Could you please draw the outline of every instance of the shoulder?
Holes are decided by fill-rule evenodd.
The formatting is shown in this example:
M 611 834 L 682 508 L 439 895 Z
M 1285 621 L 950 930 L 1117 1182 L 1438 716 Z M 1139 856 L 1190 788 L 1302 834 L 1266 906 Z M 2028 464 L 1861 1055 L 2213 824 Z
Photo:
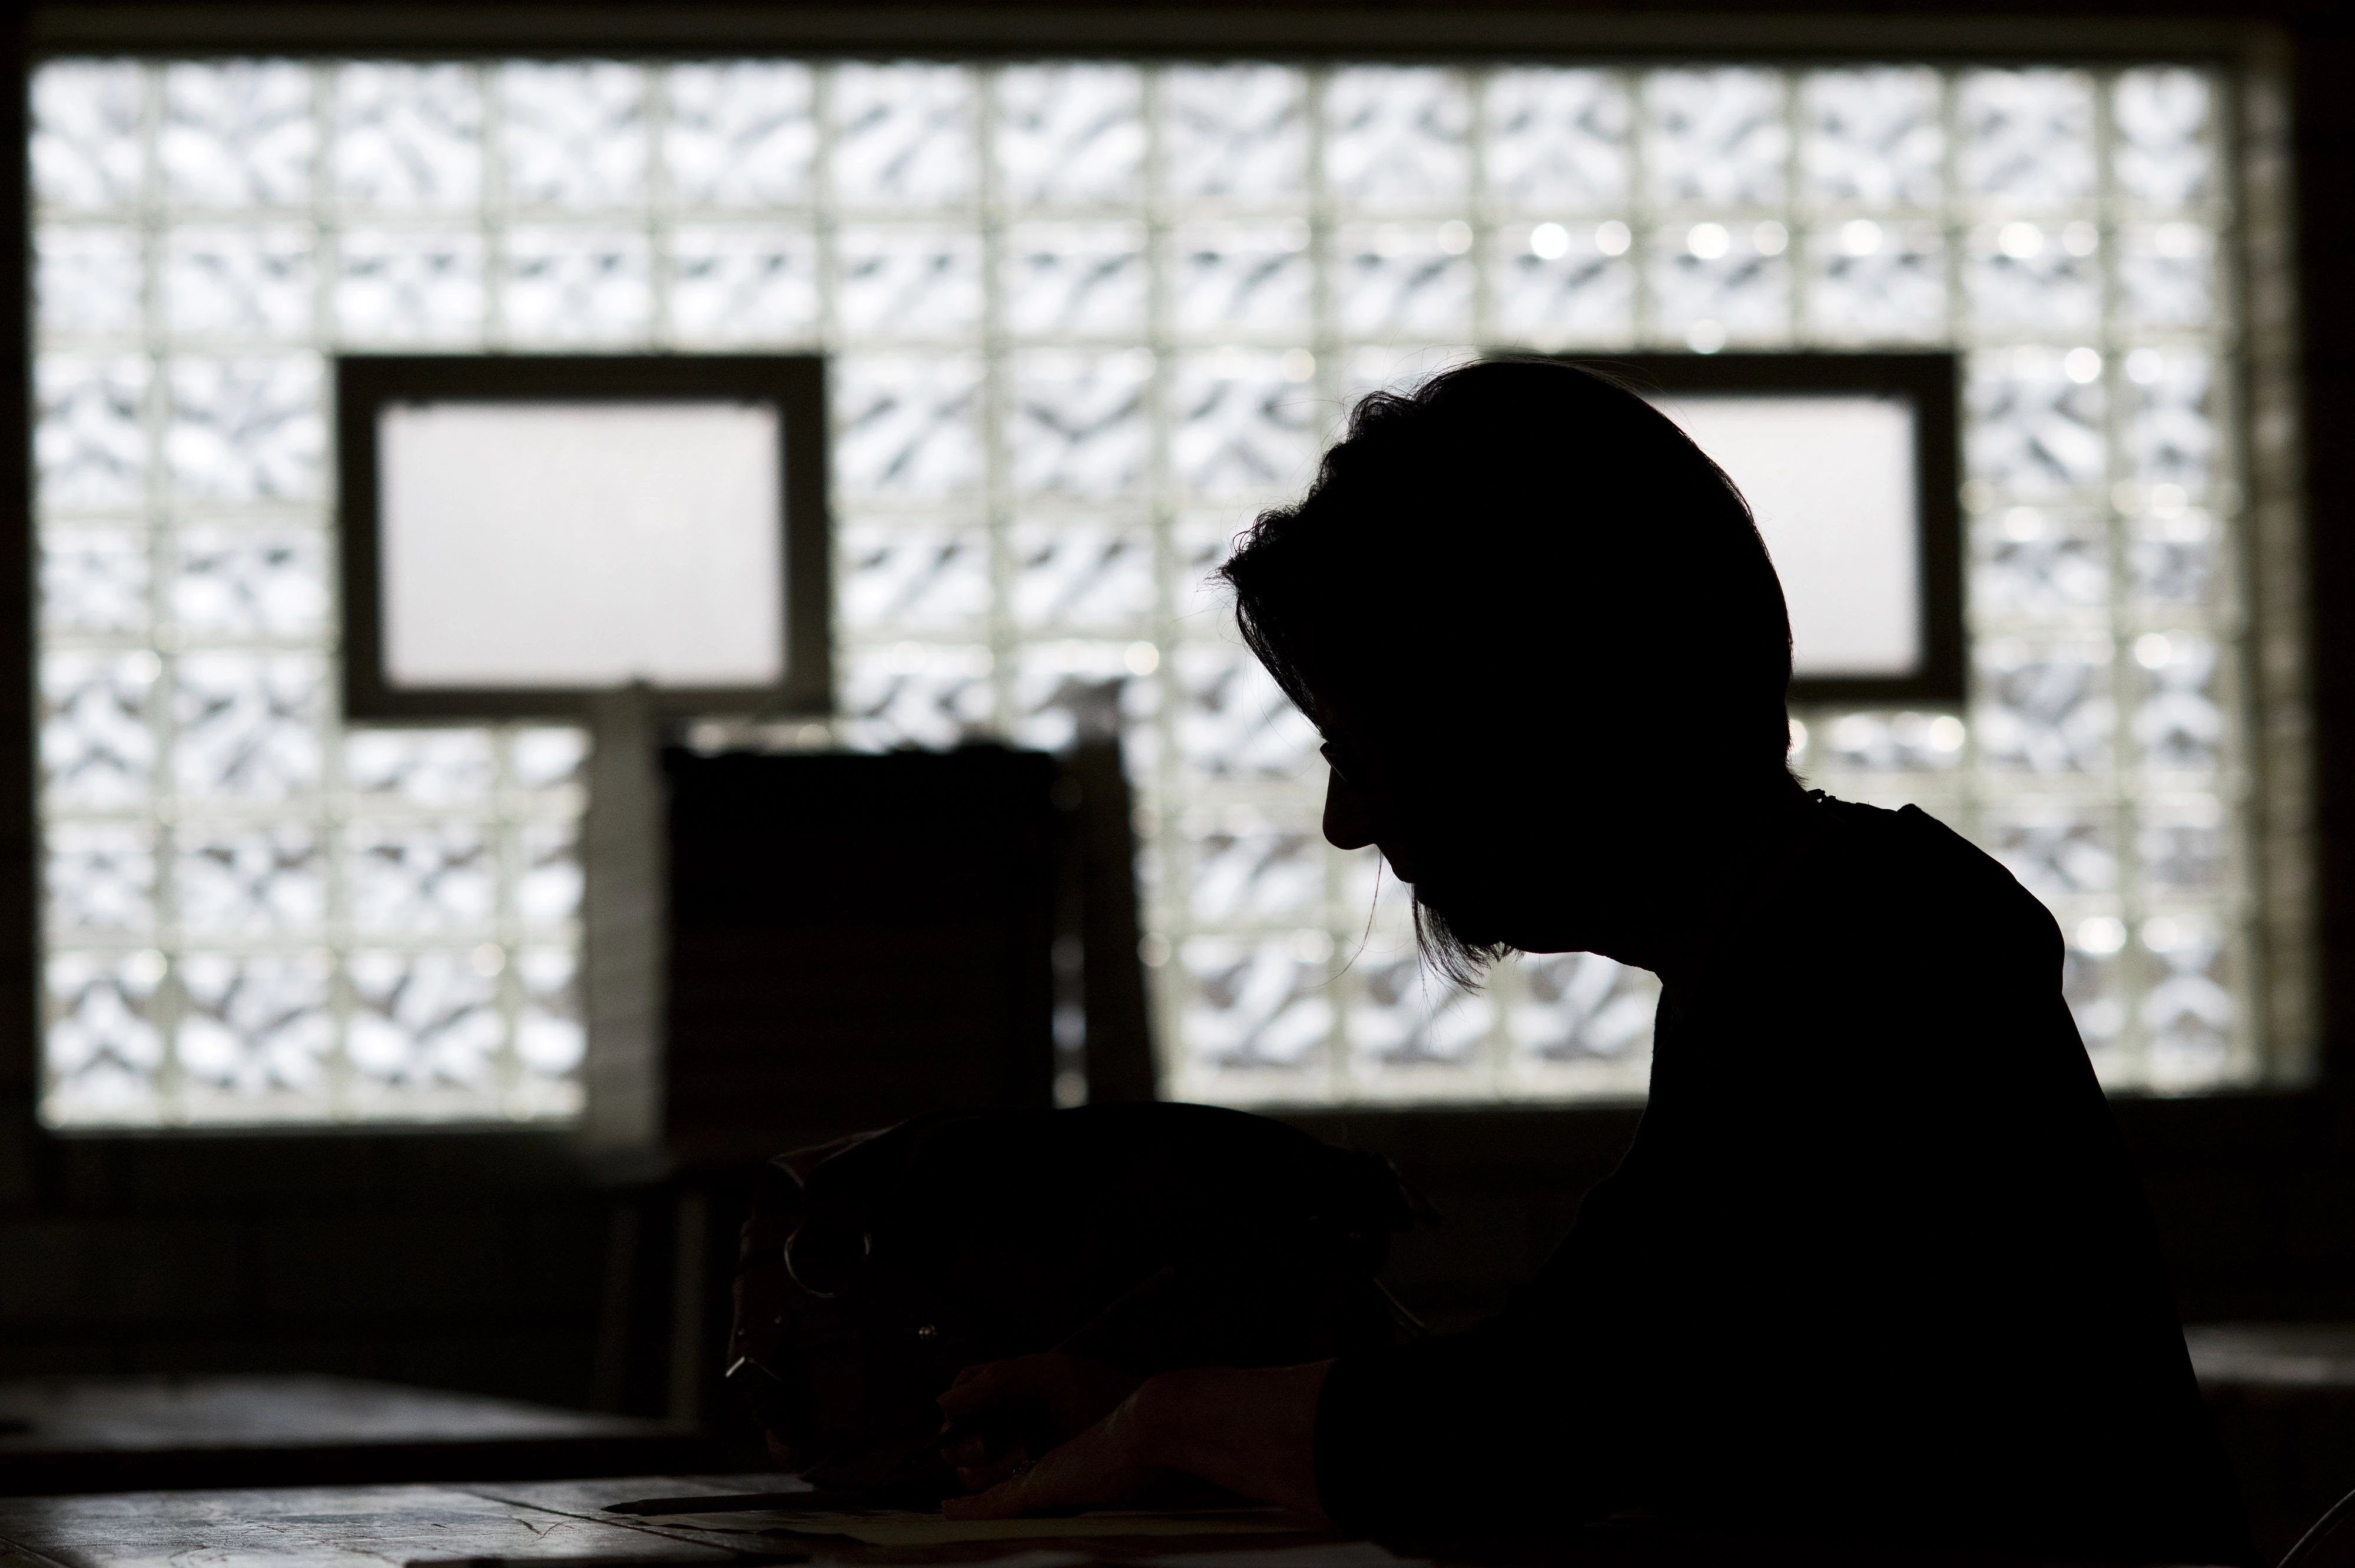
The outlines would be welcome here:
M 1870 894 L 1857 902 L 1859 913 L 1871 908 L 1884 921 L 1892 938 L 1944 932 L 1983 952 L 1995 946 L 2026 950 L 2057 966 L 2063 948 L 2057 924 L 2046 907 L 1992 856 L 1914 804 L 1891 810 L 1827 798 L 1823 805 L 1832 822 L 1823 854 L 1828 874 L 1850 892 Z

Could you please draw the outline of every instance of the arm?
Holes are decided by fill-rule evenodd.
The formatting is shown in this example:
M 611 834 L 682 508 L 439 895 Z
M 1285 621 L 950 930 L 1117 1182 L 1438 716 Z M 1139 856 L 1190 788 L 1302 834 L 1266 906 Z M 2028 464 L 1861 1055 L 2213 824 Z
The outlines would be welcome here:
M 1102 1421 L 1052 1450 L 1030 1468 L 975 1497 L 948 1499 L 943 1509 L 951 1518 L 1001 1518 L 1051 1510 L 1115 1506 L 1174 1472 L 1322 1519 L 1315 1471 L 1315 1434 L 1318 1398 L 1331 1361 L 1275 1369 L 1192 1368 L 1150 1378 Z

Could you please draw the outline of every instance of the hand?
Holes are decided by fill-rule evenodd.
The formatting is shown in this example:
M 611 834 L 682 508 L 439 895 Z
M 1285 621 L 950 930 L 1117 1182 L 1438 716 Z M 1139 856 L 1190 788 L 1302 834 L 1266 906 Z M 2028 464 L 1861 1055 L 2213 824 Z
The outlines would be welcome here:
M 1145 1446 L 1145 1423 L 1136 1395 L 1131 1395 L 1103 1420 L 1052 1449 L 1034 1464 L 1026 1460 L 1001 1472 L 1003 1478 L 976 1496 L 943 1499 L 943 1513 L 952 1519 L 986 1520 L 1149 1501 L 1157 1483 L 1179 1478 L 1152 1461 Z M 978 1474 L 960 1468 L 960 1478 Z
M 968 1489 L 977 1490 L 999 1484 L 1022 1467 L 1097 1425 L 1134 1393 L 1143 1379 L 1097 1361 L 1061 1352 L 1046 1352 L 967 1367 L 938 1400 L 951 1426 L 941 1453 Z
M 1161 1504 L 1178 1499 L 1200 1501 L 1204 1484 L 1322 1519 L 1314 1466 L 1315 1414 L 1330 1361 L 1273 1369 L 1200 1368 L 1161 1374 L 1143 1383 L 1103 1419 L 1031 1464 L 1014 1463 L 981 1495 L 943 1502 L 949 1518 L 986 1519 L 1051 1510 Z

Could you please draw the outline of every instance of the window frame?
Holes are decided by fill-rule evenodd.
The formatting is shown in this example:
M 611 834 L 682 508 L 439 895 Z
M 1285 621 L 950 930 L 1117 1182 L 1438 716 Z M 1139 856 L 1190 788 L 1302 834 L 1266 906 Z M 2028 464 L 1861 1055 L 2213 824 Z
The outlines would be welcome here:
M 2319 879 L 2275 850 L 2259 870 L 2264 916 L 2276 937 L 2255 991 L 2272 1012 L 2267 1033 L 2355 1015 L 2355 969 L 2314 945 L 2339 933 L 2355 890 L 2355 833 L 2339 832 L 2355 770 L 2355 627 L 2303 610 L 2309 595 L 2355 585 L 2355 546 L 2308 538 L 2304 514 L 2355 509 L 2355 476 L 2345 459 L 2302 470 L 2296 434 L 2302 405 L 2338 410 L 2350 399 L 2343 369 L 2300 370 L 2355 327 L 2346 259 L 2287 249 L 2296 216 L 2317 210 L 2329 175 L 2296 172 L 2310 202 L 2298 203 L 2286 154 L 2289 81 L 2321 87 L 2320 68 L 2293 52 L 2287 30 L 2242 11 L 2167 19 L 2013 16 L 1992 49 L 1983 23 L 1948 16 L 1846 16 L 1794 8 L 1749 16 L 1419 9 L 1378 14 L 1200 5 L 1169 10 L 751 7 L 677 12 L 436 5 L 233 9 L 103 5 L 35 6 L 8 40 L 8 131 L 26 144 L 29 71 L 47 57 L 90 54 L 564 58 L 602 51 L 667 59 L 735 51 L 996 59 L 1048 54 L 1190 58 L 1646 60 L 1734 58 L 1788 64 L 1902 58 L 1943 64 L 2179 62 L 2220 69 L 2234 84 L 2229 149 L 2246 209 L 2270 217 L 2238 257 L 2247 335 L 2237 419 L 2244 439 L 2273 425 L 2277 450 L 2251 440 L 2250 548 L 2264 557 L 2241 563 L 2254 617 L 2252 757 L 2260 773 L 2249 809 L 2261 842 L 2321 815 Z M 312 1144 L 397 1145 L 423 1158 L 446 1146 L 511 1148 L 524 1164 L 574 1160 L 579 1140 L 570 1131 L 372 1125 L 344 1129 L 49 1130 L 35 1118 L 40 1032 L 32 616 L 29 312 L 18 310 L 6 328 L 20 368 L 0 412 L 20 433 L 0 456 L 15 539 L 0 560 L 0 613 L 25 630 L 0 654 L 0 994 L 12 1020 L 0 1032 L 0 1202 L 52 1202 L 76 1184 L 69 1172 L 96 1165 L 159 1172 L 180 1165 L 302 1170 Z M 2112 1102 L 2144 1162 L 2211 1179 L 2321 1156 L 2339 1107 L 2355 1100 L 2355 1044 L 2332 1030 L 2302 1082 L 2172 1100 L 2126 1093 Z M 1325 1133 L 1476 1163 L 1485 1128 L 1578 1125 L 1605 1139 L 1633 1125 L 1625 1106 L 1503 1106 L 1439 1110 L 1359 1106 L 1285 1113 Z M 0 258 L 0 285 L 28 300 L 27 170 L 20 157 L 0 179 L 16 242 Z M 2244 144 L 2254 115 L 2271 115 L 2276 142 L 2254 154 Z

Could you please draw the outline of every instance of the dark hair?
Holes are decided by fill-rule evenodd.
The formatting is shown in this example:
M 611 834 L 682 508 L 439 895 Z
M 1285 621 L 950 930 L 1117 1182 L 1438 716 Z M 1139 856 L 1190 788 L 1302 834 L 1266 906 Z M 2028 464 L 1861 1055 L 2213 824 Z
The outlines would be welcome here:
M 1505 358 L 1450 369 L 1411 391 L 1365 397 L 1301 501 L 1261 514 L 1219 574 L 1233 590 L 1241 636 L 1288 696 L 1316 722 L 1321 692 L 1379 732 L 1386 767 L 1442 825 L 1476 810 L 1465 786 L 1497 810 L 1568 768 L 1588 779 L 1633 757 L 1651 797 L 1712 798 L 1787 785 L 1790 627 L 1780 585 L 1746 504 L 1731 481 L 1670 419 L 1610 375 L 1558 361 Z M 1426 954 L 1452 979 L 1467 980 L 1504 945 L 1450 934 L 1417 900 Z

